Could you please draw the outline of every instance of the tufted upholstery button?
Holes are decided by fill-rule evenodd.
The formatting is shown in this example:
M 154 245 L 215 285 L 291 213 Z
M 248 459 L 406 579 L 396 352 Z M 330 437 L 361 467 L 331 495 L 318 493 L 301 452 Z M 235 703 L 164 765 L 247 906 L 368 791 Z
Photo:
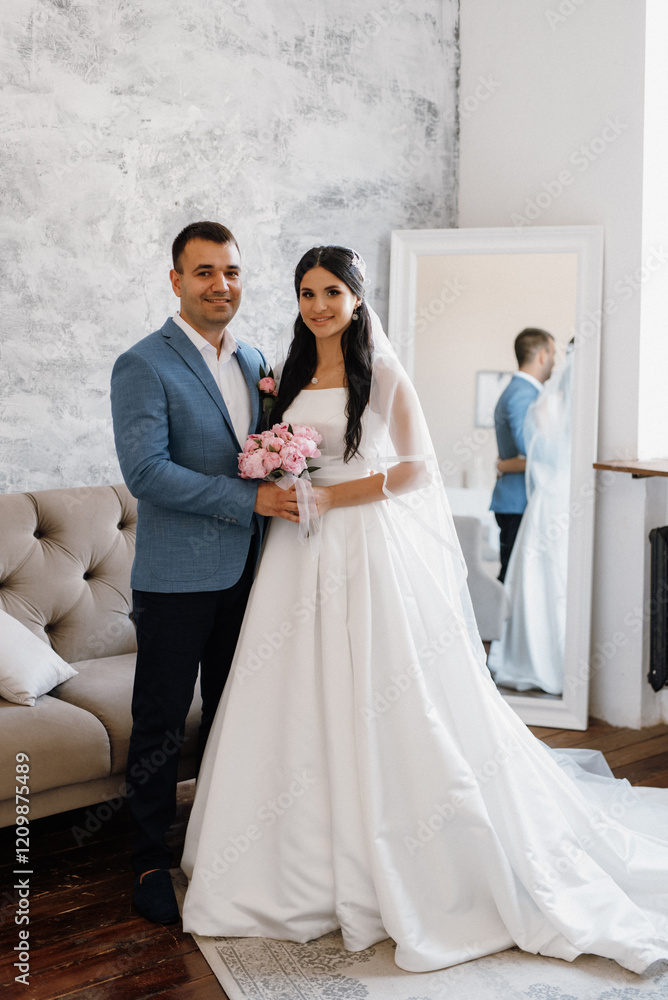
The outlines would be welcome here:
M 44 631 L 47 633 L 51 631 L 52 629 L 52 625 L 48 623 L 44 625 Z
M 88 580 L 92 575 L 91 571 L 86 571 L 85 573 L 84 571 L 83 578 L 84 580 Z
M 34 537 L 38 539 L 42 537 L 42 532 L 38 529 L 36 529 L 33 534 L 34 534 Z
M 125 527 L 125 523 L 121 521 L 117 524 L 117 528 L 122 531 Z

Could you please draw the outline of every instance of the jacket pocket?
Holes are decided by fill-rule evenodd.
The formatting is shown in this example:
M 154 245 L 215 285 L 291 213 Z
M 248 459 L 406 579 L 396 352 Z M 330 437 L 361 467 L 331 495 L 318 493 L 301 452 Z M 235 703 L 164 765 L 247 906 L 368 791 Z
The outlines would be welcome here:
M 213 517 L 186 513 L 165 509 L 154 508 L 154 522 L 152 526 L 149 558 L 151 571 L 161 580 L 191 582 L 208 579 L 215 574 L 220 564 L 220 522 Z

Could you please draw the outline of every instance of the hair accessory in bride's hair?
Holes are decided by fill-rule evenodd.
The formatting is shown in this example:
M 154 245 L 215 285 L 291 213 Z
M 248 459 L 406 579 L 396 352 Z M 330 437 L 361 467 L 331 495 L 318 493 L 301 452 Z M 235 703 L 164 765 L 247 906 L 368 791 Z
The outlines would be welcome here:
M 351 262 L 354 267 L 359 271 L 363 280 L 366 275 L 366 264 L 360 256 L 353 248 L 348 248 L 352 254 L 352 258 Z

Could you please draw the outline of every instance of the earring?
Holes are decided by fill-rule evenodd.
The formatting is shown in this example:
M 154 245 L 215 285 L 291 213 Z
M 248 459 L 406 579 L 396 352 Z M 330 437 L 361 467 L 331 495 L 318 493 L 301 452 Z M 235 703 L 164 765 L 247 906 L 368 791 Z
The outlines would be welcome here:
M 352 314 L 352 320 L 356 321 L 357 320 L 359 319 L 359 315 L 357 310 L 359 309 L 359 306 L 356 306 L 355 309 Z

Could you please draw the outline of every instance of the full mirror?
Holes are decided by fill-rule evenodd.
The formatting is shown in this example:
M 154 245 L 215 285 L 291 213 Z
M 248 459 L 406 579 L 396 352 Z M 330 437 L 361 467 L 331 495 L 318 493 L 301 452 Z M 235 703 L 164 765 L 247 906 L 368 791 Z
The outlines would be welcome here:
M 420 395 L 469 569 L 469 583 L 481 635 L 489 652 L 489 662 L 504 697 L 528 724 L 584 729 L 587 725 L 592 555 L 596 445 L 602 254 L 601 227 L 474 230 L 415 230 L 393 232 L 389 334 Z M 519 527 L 503 585 L 499 581 L 499 525 L 489 506 L 499 473 L 495 464 L 500 450 L 493 412 L 500 395 L 514 399 L 531 399 L 520 414 L 527 432 L 526 474 L 517 465 L 495 494 L 496 510 L 505 508 L 496 496 L 527 486 L 526 510 L 513 523 Z M 513 347 L 516 334 L 527 328 L 547 331 L 553 339 L 554 367 L 526 364 L 520 377 Z

